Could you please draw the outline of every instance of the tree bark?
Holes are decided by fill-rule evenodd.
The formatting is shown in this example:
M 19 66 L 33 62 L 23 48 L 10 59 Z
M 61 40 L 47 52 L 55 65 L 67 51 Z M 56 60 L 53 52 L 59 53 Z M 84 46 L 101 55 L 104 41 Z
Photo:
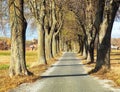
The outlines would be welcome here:
M 90 64 L 94 62 L 94 41 L 92 42 L 91 40 L 91 42 L 88 46 L 88 54 L 87 58 L 88 64 Z
M 22 0 L 9 0 L 9 9 L 10 19 L 11 35 L 11 59 L 10 63 L 9 74 L 11 77 L 15 75 L 19 75 L 23 74 L 28 75 L 29 73 L 26 66 L 25 53 L 25 38 L 27 23 L 24 17 L 24 12 L 22 11 L 24 11 L 23 7 L 24 1 Z
M 83 56 L 86 60 L 87 58 L 87 41 L 85 36 L 84 38 L 84 42 L 83 45 L 84 43 L 83 48 Z
M 84 44 L 83 49 L 83 56 L 86 60 L 87 56 L 86 47 Z
M 104 66 L 105 70 L 111 69 L 110 68 L 110 50 L 111 42 L 110 44 L 111 40 L 111 33 L 114 20 L 116 13 L 118 9 L 118 7 L 117 3 L 113 2 L 115 1 L 109 0 L 110 1 L 106 0 L 105 3 L 105 5 L 103 15 L 104 16 L 103 21 L 100 27 L 99 36 L 99 45 L 97 53 L 97 59 L 96 63 L 95 72 L 97 71 Z
M 60 51 L 60 36 L 58 32 L 57 39 L 56 38 L 57 42 L 57 53 L 61 52 Z
M 41 6 L 40 11 L 39 18 L 37 18 L 36 23 L 37 21 L 37 25 L 38 37 L 38 64 L 47 64 L 45 53 L 45 31 L 44 26 L 45 12 L 45 0 L 42 0 L 41 2 Z
M 53 57 L 52 46 L 52 40 L 53 36 L 56 26 L 57 22 L 56 18 L 55 5 L 55 1 L 54 0 L 50 0 L 51 11 L 48 13 L 51 17 L 50 19 L 52 19 L 46 23 L 48 23 L 47 26 L 48 24 L 49 28 L 46 28 L 46 33 L 45 31 L 46 38 L 45 36 L 46 41 L 45 39 L 46 43 L 45 41 L 46 47 L 46 53 L 47 57 L 46 55 L 47 59 L 51 59 Z M 46 19 L 48 19 L 47 17 Z M 52 24 L 51 22 L 52 20 Z M 50 22 L 51 23 L 49 23 L 49 22 Z
M 96 12 L 94 8 L 95 8 L 95 5 L 92 0 L 88 0 L 87 2 L 86 0 L 86 8 L 87 6 L 86 11 L 86 27 L 87 41 L 88 45 L 87 43 L 87 54 L 88 52 L 87 58 L 88 64 L 95 62 L 94 61 L 94 44 L 96 35 L 96 31 L 94 27 L 95 15 Z
M 46 57 L 48 60 L 52 58 L 53 58 L 52 47 L 52 38 L 50 36 L 46 36 L 45 41 L 46 49 L 45 47 L 46 51 L 45 50 L 46 54 Z
M 60 34 L 59 43 L 60 47 L 59 45 L 60 51 L 64 51 L 64 43 L 63 38 L 61 34 L 61 31 Z
M 52 46 L 53 55 L 54 57 L 57 53 L 57 44 L 56 35 L 55 34 L 53 35 Z
M 47 64 L 45 53 L 45 31 L 44 27 L 45 17 L 46 13 L 45 15 L 46 7 L 46 1 L 44 0 L 37 1 L 35 0 L 29 0 L 29 3 L 30 9 L 32 13 L 32 15 L 33 15 L 36 22 L 38 34 L 38 57 L 37 64 Z
M 46 58 L 45 55 L 45 33 L 43 27 L 43 25 L 42 25 L 38 23 L 37 22 L 37 26 L 38 30 L 37 28 L 38 32 L 38 64 L 47 64 Z
M 78 35 L 78 39 L 79 37 L 78 41 L 79 45 L 79 49 L 78 54 L 79 52 L 82 56 L 83 54 L 83 40 L 81 35 Z
M 59 42 L 60 36 L 59 38 L 60 34 L 58 33 L 60 33 L 63 23 L 62 22 L 64 21 L 61 21 L 58 27 L 57 29 L 56 27 L 56 31 L 54 31 L 52 42 L 52 46 L 53 56 L 55 56 L 60 50 L 59 46 L 60 48 L 59 44 L 60 46 L 60 40 Z
M 91 34 L 91 36 L 88 36 L 88 40 L 87 38 L 88 44 L 88 57 L 87 58 L 88 64 L 90 64 L 94 62 L 94 46 L 96 35 L 97 33 L 95 29 L 92 29 Z M 93 30 L 94 30 L 94 31 L 93 32 Z

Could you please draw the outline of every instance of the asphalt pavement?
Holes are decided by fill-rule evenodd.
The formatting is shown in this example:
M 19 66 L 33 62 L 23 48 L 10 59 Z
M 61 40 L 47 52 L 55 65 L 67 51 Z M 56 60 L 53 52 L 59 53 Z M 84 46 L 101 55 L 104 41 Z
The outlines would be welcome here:
M 16 88 L 8 92 L 114 92 L 107 88 L 106 88 L 96 80 L 92 77 L 87 74 L 84 69 L 82 63 L 81 65 L 81 60 L 76 57 L 76 53 L 69 52 L 65 52 L 58 62 L 52 65 L 46 72 L 41 75 L 42 79 L 38 80 L 35 82 L 30 84 L 28 83 L 23 84 Z

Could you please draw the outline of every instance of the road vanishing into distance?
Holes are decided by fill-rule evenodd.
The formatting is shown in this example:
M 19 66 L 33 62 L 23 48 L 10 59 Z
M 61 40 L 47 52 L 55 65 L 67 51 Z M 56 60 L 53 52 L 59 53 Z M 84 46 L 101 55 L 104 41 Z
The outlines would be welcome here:
M 10 92 L 115 92 L 113 91 L 112 91 L 108 88 L 105 87 L 92 77 L 86 73 L 85 72 L 85 71 L 82 64 L 80 63 L 80 59 L 77 58 L 75 53 L 69 52 L 65 52 L 67 53 L 64 53 L 60 60 L 55 64 L 52 65 L 46 72 L 41 75 L 42 79 L 40 79 L 35 82 L 30 84 L 28 83 L 23 84 L 16 88 L 9 91 Z

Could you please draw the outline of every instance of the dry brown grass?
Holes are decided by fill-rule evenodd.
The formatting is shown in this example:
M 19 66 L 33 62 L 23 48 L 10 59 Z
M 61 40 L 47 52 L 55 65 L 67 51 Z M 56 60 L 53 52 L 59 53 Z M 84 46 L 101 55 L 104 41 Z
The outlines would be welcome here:
M 8 68 L 2 69 L 0 71 L 0 92 L 6 92 L 10 89 L 14 88 L 23 83 L 30 83 L 36 81 L 38 79 L 40 79 L 40 74 L 41 74 L 52 64 L 56 62 L 58 58 L 63 54 L 61 53 L 59 54 L 58 54 L 55 58 L 48 61 L 48 65 L 41 65 L 32 67 L 28 67 L 28 70 L 32 72 L 33 74 L 34 72 L 34 75 L 28 76 L 16 76 L 12 78 L 11 79 L 8 75 Z M 32 66 L 30 65 L 33 64 L 35 61 L 36 63 L 37 53 L 36 51 L 28 51 L 26 57 L 26 61 L 28 66 Z M 1 54 L 0 55 L 0 61 L 1 59 L 0 63 L 0 66 L 4 64 L 7 65 L 9 65 L 10 52 L 8 51 L 0 51 L 0 53 L 3 53 Z M 4 60 L 1 60 L 2 59 Z
M 114 86 L 119 87 L 120 87 L 120 50 L 112 50 L 111 53 L 111 70 L 106 72 L 105 72 L 103 67 L 99 72 L 93 74 L 91 75 L 96 76 L 102 79 L 109 79 L 114 81 L 116 85 Z M 94 69 L 95 65 L 95 63 L 88 65 L 86 60 L 83 59 L 82 61 L 83 65 L 84 63 L 86 67 L 85 66 L 85 70 L 89 72 L 90 71 L 93 69 Z M 83 58 L 83 57 L 79 55 L 80 58 Z M 96 58 L 96 52 L 95 54 L 95 60 Z

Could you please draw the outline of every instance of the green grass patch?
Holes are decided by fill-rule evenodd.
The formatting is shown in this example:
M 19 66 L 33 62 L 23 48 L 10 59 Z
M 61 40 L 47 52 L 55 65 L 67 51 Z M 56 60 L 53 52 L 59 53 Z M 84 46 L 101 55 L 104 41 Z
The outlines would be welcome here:
M 36 56 L 37 55 L 37 51 L 26 51 L 26 56 Z M 10 56 L 10 51 L 0 51 L 0 56 Z
M 9 63 L 7 62 L 10 62 L 10 50 L 8 50 L 4 51 L 0 50 L 0 62 L 1 60 L 0 65 L 0 70 L 5 70 L 9 68 Z M 26 64 L 28 65 L 26 65 L 28 69 L 30 67 L 31 63 L 32 62 L 36 61 L 37 57 L 37 51 L 26 51 Z M 5 63 L 4 64 L 4 62 L 5 62 Z
M 0 56 L 10 56 L 10 51 L 0 51 Z
M 31 65 L 26 65 L 27 68 L 31 67 L 29 66 Z
M 9 68 L 9 65 L 3 64 L 4 65 L 0 65 L 0 70 L 5 70 Z M 29 65 L 25 65 L 29 68 L 31 66 Z
M 27 51 L 26 54 L 26 56 L 36 56 L 37 55 L 37 51 Z
M 4 70 L 9 68 L 9 65 L 3 64 L 4 65 L 0 65 L 0 70 Z

